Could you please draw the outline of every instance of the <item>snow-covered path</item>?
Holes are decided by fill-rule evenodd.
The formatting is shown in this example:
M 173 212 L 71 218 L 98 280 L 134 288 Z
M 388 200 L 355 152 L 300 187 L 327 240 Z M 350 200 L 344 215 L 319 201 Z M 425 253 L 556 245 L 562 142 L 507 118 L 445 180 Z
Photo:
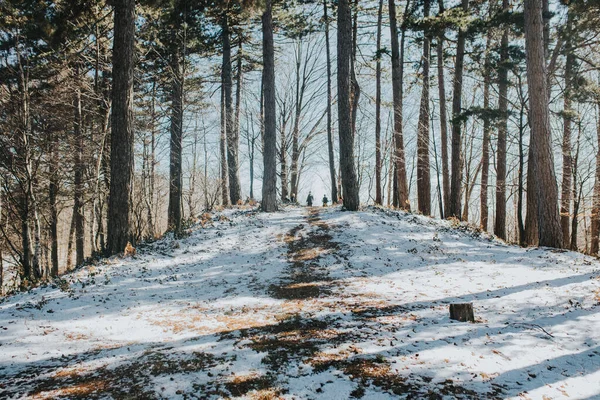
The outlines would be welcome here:
M 0 304 L 0 398 L 221 398 L 225 397 L 311 399 L 382 398 L 478 398 L 585 399 L 600 398 L 600 270 L 598 261 L 578 253 L 512 247 L 463 227 L 418 216 L 372 208 L 360 213 L 344 213 L 335 208 L 311 210 L 293 207 L 268 216 L 250 211 L 231 211 L 217 215 L 204 227 L 198 226 L 183 240 L 168 238 L 140 248 L 133 259 L 114 258 L 80 270 L 49 286 L 6 298 Z M 449 320 L 448 303 L 473 301 L 477 322 L 473 324 Z

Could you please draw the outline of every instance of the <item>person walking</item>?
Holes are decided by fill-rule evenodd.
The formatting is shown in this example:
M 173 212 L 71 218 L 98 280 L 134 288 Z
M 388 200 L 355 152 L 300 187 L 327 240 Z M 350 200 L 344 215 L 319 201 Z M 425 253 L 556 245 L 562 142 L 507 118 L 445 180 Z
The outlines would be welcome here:
M 314 198 L 311 192 L 309 192 L 309 194 L 306 201 L 307 201 L 307 205 L 310 207 L 312 207 Z
M 327 207 L 327 205 L 329 201 L 326 195 L 324 195 L 322 200 L 323 204 L 323 207 Z

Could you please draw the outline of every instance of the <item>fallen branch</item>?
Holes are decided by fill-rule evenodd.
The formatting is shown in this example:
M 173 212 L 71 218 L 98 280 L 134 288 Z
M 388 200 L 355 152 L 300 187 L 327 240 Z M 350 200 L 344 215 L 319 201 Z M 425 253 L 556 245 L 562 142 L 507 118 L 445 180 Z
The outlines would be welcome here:
M 554 338 L 554 336 L 548 332 L 541 326 L 536 324 L 524 323 L 509 323 L 509 325 L 517 326 L 521 326 L 526 328 L 535 329 L 539 330 L 550 337 L 550 338 Z

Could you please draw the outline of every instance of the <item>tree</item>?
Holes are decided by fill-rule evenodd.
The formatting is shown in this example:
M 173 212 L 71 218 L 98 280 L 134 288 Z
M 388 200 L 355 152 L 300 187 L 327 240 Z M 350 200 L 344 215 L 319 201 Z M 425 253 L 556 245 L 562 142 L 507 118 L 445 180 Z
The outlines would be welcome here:
M 406 28 L 406 20 L 409 12 L 410 0 L 407 0 L 402 26 L 402 37 L 399 44 L 398 36 L 396 6 L 394 0 L 389 0 L 390 27 L 392 54 L 392 81 L 394 120 L 395 168 L 396 169 L 395 182 L 397 189 L 395 192 L 398 201 L 393 203 L 403 209 L 410 210 L 408 187 L 406 172 L 405 152 L 403 134 L 403 91 L 404 35 Z
M 444 35 L 444 31 L 442 28 L 438 34 L 436 47 L 437 63 L 438 96 L 439 98 L 439 114 L 441 138 L 442 173 L 443 199 L 443 211 L 442 218 L 447 217 L 450 213 L 449 209 L 450 205 L 450 178 L 448 158 L 448 143 L 447 120 L 446 93 L 445 88 L 444 65 L 444 54 L 443 49 Z M 445 10 L 443 0 L 439 0 L 439 11 L 438 15 L 442 18 Z
M 338 122 L 340 150 L 340 164 L 343 194 L 343 204 L 345 208 L 351 211 L 357 211 L 360 205 L 358 185 L 354 157 L 354 141 L 351 116 L 350 82 L 351 76 L 350 65 L 352 54 L 352 19 L 350 6 L 348 0 L 340 0 L 338 6 L 337 62 L 338 70 L 337 82 L 338 88 Z
M 122 252 L 131 238 L 131 213 L 130 208 L 133 174 L 134 155 L 133 150 L 134 140 L 132 104 L 133 96 L 135 25 L 135 0 L 114 0 L 114 23 L 112 108 L 111 117 L 111 130 L 110 187 L 108 217 L 108 236 L 107 251 L 109 255 Z
M 422 61 L 423 68 L 422 79 L 422 91 L 419 115 L 417 139 L 417 181 L 418 209 L 423 215 L 431 215 L 431 183 L 429 153 L 429 114 L 430 110 L 429 103 L 429 76 L 430 54 L 430 35 L 426 27 L 423 40 Z M 424 11 L 423 16 L 425 20 L 429 17 L 430 5 L 430 0 L 424 0 Z
M 382 195 L 381 178 L 382 167 L 381 144 L 381 57 L 382 53 L 381 44 L 382 26 L 383 4 L 383 0 L 379 0 L 377 23 L 376 56 L 376 105 L 375 138 L 375 154 L 376 159 L 375 164 L 375 177 L 376 191 L 375 204 L 382 205 Z
M 488 231 L 488 217 L 489 213 L 488 202 L 489 157 L 490 147 L 490 125 L 489 110 L 490 104 L 491 66 L 491 32 L 487 32 L 486 45 L 483 76 L 484 80 L 483 99 L 484 116 L 483 120 L 484 124 L 483 129 L 482 152 L 482 167 L 481 178 L 480 201 L 480 226 L 484 231 Z
M 496 203 L 496 213 L 494 229 L 494 234 L 502 239 L 506 239 L 506 182 L 507 166 L 506 153 L 507 149 L 508 99 L 509 37 L 509 26 L 506 24 L 503 30 L 500 49 L 500 56 L 498 72 L 498 89 L 499 93 L 498 102 L 499 116 L 498 133 L 497 156 Z M 502 8 L 505 13 L 509 11 L 509 7 L 508 0 L 503 0 Z
M 324 13 L 325 29 L 326 58 L 327 68 L 327 103 L 326 107 L 327 119 L 327 132 L 328 154 L 329 168 L 331 184 L 331 191 L 332 201 L 337 201 L 339 196 L 337 189 L 336 178 L 336 171 L 334 152 L 334 141 L 332 127 L 332 109 L 331 104 L 333 100 L 332 93 L 332 81 L 330 45 L 329 30 L 330 23 L 327 11 L 328 9 L 328 0 L 323 0 Z
M 463 72 L 465 48 L 465 44 L 467 32 L 466 27 L 461 26 L 458 33 L 457 46 L 454 72 L 453 89 L 452 116 L 451 162 L 451 188 L 449 216 L 461 219 L 461 201 L 462 179 L 461 143 L 462 105 Z M 464 13 L 468 13 L 469 4 L 469 0 L 462 0 L 461 6 Z
M 170 163 L 168 220 L 167 227 L 177 235 L 181 235 L 182 223 L 182 199 L 183 193 L 182 170 L 183 113 L 184 105 L 184 89 L 186 52 L 185 33 L 181 31 L 186 24 L 182 17 L 183 10 L 180 10 L 181 4 L 177 1 L 172 11 L 173 21 L 171 43 L 169 68 L 171 77 L 171 85 L 170 96 L 171 104 L 170 127 Z
M 572 121 L 574 112 L 572 108 L 572 102 L 574 81 L 575 57 L 573 45 L 573 38 L 574 32 L 572 31 L 573 19 L 573 13 L 568 10 L 565 46 L 565 61 L 564 90 L 563 99 L 564 103 L 563 118 L 563 131 L 562 152 L 563 166 L 560 209 L 561 224 L 564 248 L 569 248 L 570 242 L 570 218 L 571 196 L 571 185 L 573 180 L 573 163 L 571 153 L 571 145 Z
M 261 208 L 263 212 L 272 212 L 277 211 L 277 199 L 276 186 L 277 182 L 276 159 L 276 108 L 275 85 L 275 67 L 272 10 L 272 0 L 266 0 L 265 9 L 262 15 L 263 53 L 263 66 L 264 107 L 264 139 L 263 162 L 264 167 Z
M 563 245 L 558 202 L 558 191 L 551 148 L 551 138 L 547 89 L 546 67 L 544 53 L 542 9 L 542 0 L 525 0 L 524 14 L 525 21 L 526 56 L 527 64 L 527 81 L 529 89 L 529 96 L 532 157 L 533 169 L 536 173 L 534 189 L 534 193 L 528 193 L 528 197 L 533 195 L 538 209 L 537 213 L 539 245 L 559 248 Z
M 221 19 L 221 33 L 223 58 L 222 67 L 222 85 L 225 117 L 224 118 L 224 127 L 226 132 L 227 146 L 227 158 L 229 189 L 230 203 L 236 205 L 241 199 L 241 189 L 239 177 L 239 133 L 235 128 L 235 120 L 232 95 L 233 83 L 233 79 L 231 55 L 231 34 L 229 16 L 229 5 L 223 11 Z

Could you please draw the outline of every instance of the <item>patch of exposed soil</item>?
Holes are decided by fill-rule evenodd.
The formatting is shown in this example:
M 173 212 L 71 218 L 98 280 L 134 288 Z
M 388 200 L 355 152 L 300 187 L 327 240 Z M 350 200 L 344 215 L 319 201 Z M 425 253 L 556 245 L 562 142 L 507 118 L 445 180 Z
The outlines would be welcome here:
M 306 232 L 304 223 L 292 228 L 284 238 L 288 246 L 287 258 L 289 263 L 288 274 L 281 282 L 271 285 L 269 289 L 271 295 L 275 298 L 287 300 L 317 298 L 329 294 L 331 281 L 326 270 L 318 263 L 321 257 L 340 248 L 334 241 L 330 232 L 330 226 L 319 218 L 318 210 L 314 208 L 309 211 L 308 222 L 310 230 Z
M 50 360 L 49 366 L 45 368 L 41 378 L 39 365 L 33 366 L 10 378 L 14 381 L 12 387 L 21 387 L 23 391 L 15 392 L 1 392 L 2 396 L 15 397 L 26 395 L 34 399 L 57 399 L 62 398 L 77 399 L 122 398 L 136 398 L 153 399 L 158 398 L 154 386 L 150 384 L 152 377 L 190 372 L 208 371 L 218 365 L 223 360 L 206 353 L 195 352 L 190 354 L 183 354 L 173 353 L 169 347 L 144 352 L 141 356 L 133 362 L 124 363 L 114 368 L 109 368 L 105 365 L 94 368 L 90 368 L 83 365 L 80 360 L 88 360 L 93 354 L 82 355 L 78 357 L 66 357 Z M 32 385 L 30 379 L 35 376 L 39 378 Z M 101 355 L 101 351 L 97 351 L 95 355 Z M 212 391 L 217 394 L 217 387 Z

